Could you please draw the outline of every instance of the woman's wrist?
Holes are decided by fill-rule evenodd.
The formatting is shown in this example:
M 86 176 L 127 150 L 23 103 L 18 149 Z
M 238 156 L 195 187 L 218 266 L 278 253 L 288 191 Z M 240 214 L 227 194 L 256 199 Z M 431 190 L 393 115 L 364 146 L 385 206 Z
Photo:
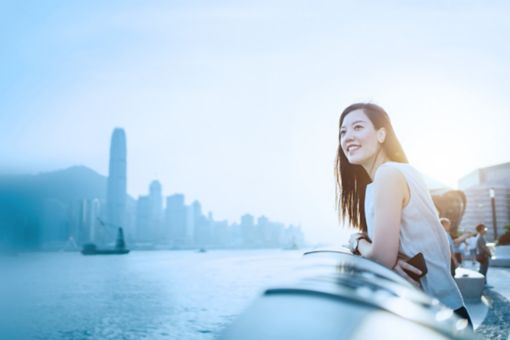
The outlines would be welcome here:
M 365 236 L 361 237 L 358 239 L 356 249 L 355 249 L 358 255 L 362 255 L 361 250 L 360 252 L 361 242 L 364 241 L 368 244 L 370 243 L 369 240 L 368 236 L 364 235 Z
M 351 235 L 350 244 L 350 249 L 353 254 L 357 255 L 361 255 L 358 248 L 359 248 L 359 244 L 361 240 L 366 240 L 368 241 L 369 239 L 366 233 L 357 233 L 352 236 Z

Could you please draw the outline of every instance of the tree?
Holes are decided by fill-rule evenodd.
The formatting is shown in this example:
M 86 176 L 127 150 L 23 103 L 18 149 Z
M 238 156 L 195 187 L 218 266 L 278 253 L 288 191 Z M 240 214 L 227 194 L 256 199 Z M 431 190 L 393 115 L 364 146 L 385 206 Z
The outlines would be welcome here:
M 497 245 L 510 245 L 510 224 L 506 224 L 505 227 L 506 232 L 498 238 Z

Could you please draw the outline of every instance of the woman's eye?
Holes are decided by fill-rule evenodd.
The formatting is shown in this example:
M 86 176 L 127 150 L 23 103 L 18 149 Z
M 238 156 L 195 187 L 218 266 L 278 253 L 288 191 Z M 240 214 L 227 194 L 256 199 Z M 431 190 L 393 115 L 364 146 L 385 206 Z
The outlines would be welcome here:
M 345 130 L 341 130 L 343 131 L 340 131 L 340 136 L 343 137 L 341 136 L 345 135 Z
M 354 130 L 358 131 L 364 127 L 361 125 L 355 125 L 354 128 Z

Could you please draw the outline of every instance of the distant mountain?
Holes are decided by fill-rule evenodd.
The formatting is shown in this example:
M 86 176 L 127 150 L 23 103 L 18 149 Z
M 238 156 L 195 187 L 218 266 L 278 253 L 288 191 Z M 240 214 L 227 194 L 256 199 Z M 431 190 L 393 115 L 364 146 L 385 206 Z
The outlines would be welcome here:
M 35 175 L 35 181 L 38 187 L 38 191 L 45 197 L 50 198 L 56 198 L 66 202 L 82 199 L 89 199 L 93 198 L 106 199 L 106 195 L 107 177 L 99 174 L 90 168 L 83 166 L 74 166 L 66 169 Z
M 20 197 L 36 200 L 44 198 L 53 198 L 65 203 L 71 203 L 77 200 L 95 198 L 106 200 L 106 195 L 107 177 L 99 174 L 90 168 L 83 166 L 74 166 L 66 169 L 32 175 L 23 174 L 19 175 L 4 175 L 0 176 L 0 197 L 6 197 L 11 199 Z
M 106 200 L 107 183 L 107 176 L 103 176 L 92 169 L 85 166 L 73 166 L 66 169 L 36 174 L 37 175 L 0 175 L 0 197 L 5 196 L 20 195 L 29 196 L 33 198 L 52 198 L 57 199 L 65 203 L 71 203 L 77 200 L 99 198 L 97 199 Z M 127 201 L 128 205 L 135 205 L 135 200 L 129 195 L 127 195 Z
M 66 169 L 31 175 L 0 175 L 0 252 L 2 248 L 2 242 L 7 246 L 34 249 L 52 242 L 65 242 L 71 234 L 76 240 L 84 239 L 76 209 L 80 207 L 78 203 L 84 199 L 99 199 L 103 205 L 106 201 L 107 177 L 99 174 L 90 168 L 83 166 L 74 166 Z M 127 194 L 127 214 L 132 213 L 136 202 Z

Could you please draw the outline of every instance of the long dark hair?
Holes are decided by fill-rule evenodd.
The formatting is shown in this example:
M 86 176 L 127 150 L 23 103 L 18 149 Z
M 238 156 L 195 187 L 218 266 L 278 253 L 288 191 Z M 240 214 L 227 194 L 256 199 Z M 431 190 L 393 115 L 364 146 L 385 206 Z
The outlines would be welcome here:
M 367 230 L 364 205 L 365 201 L 365 191 L 366 187 L 371 181 L 369 175 L 361 165 L 351 164 L 347 159 L 340 145 L 340 132 L 335 166 L 336 188 L 336 204 L 338 211 L 340 220 L 345 221 L 347 219 L 350 225 L 364 232 L 368 231 Z M 358 110 L 362 110 L 373 124 L 376 129 L 385 128 L 386 132 L 386 137 L 382 145 L 383 150 L 388 158 L 392 161 L 403 163 L 408 163 L 407 158 L 396 136 L 388 115 L 383 108 L 377 105 L 368 103 L 357 103 L 349 106 L 341 113 L 339 124 L 339 131 L 343 123 L 344 118 L 351 112 Z

